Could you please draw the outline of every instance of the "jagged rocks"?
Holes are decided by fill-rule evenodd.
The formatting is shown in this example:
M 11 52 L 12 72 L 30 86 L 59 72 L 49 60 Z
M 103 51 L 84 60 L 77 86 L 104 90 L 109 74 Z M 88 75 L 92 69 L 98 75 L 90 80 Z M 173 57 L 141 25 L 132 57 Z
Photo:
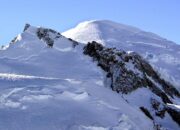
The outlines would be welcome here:
M 178 123 L 180 127 L 180 110 L 176 105 L 172 104 L 167 104 L 166 106 L 166 110 L 170 115 L 174 121 Z
M 42 27 L 38 28 L 37 33 L 38 38 L 41 39 L 46 42 L 46 43 L 49 47 L 53 47 L 54 41 L 56 39 L 60 38 L 61 36 L 61 34 L 51 29 L 41 28 Z
M 154 120 L 152 116 L 148 110 L 144 107 L 140 107 L 141 111 L 148 117 L 152 120 Z
M 125 93 L 127 94 L 129 92 L 134 91 L 132 90 L 139 88 L 137 87 L 142 87 L 142 79 L 140 78 L 138 73 L 134 73 L 130 70 L 128 70 L 125 66 L 125 61 L 127 61 L 127 57 L 124 57 L 126 53 L 123 50 L 122 52 L 118 51 L 113 48 L 105 48 L 101 45 L 96 43 L 97 42 L 93 42 L 88 44 L 87 45 L 84 49 L 84 54 L 90 55 L 90 56 L 94 58 L 92 59 L 98 61 L 98 66 L 100 66 L 106 73 L 107 71 L 107 77 L 110 78 L 111 78 L 111 88 L 115 91 Z
M 79 43 L 76 41 L 70 38 L 67 39 L 70 40 L 73 44 L 72 45 L 74 49 Z
M 158 95 L 164 96 L 164 92 L 153 82 L 157 82 L 168 95 L 171 96 L 175 95 L 176 96 L 180 96 L 179 92 L 171 85 L 167 82 L 160 78 L 160 77 L 157 72 L 154 71 L 154 70 L 148 62 L 144 60 L 141 56 L 136 53 L 127 53 L 123 51 L 116 50 L 115 48 L 106 48 L 99 44 L 94 41 L 92 43 L 88 43 L 84 48 L 84 54 L 91 56 L 93 60 L 98 62 L 98 66 L 100 66 L 106 73 L 107 71 L 107 77 L 112 79 L 111 80 L 111 88 L 116 91 L 124 93 L 128 93 L 140 87 L 150 87 L 152 91 Z M 168 100 L 164 102 L 170 102 L 170 100 L 166 99 Z
M 166 108 L 168 112 L 171 116 L 173 120 L 179 124 L 180 127 L 180 111 L 178 111 L 170 107 L 168 107 Z
M 139 55 L 138 54 L 134 52 L 130 53 L 126 53 L 125 51 L 114 49 L 116 48 L 106 48 L 94 41 L 92 42 L 87 44 L 84 48 L 84 54 L 89 56 L 92 57 L 93 61 L 97 62 L 97 65 L 101 68 L 106 72 L 106 80 L 111 82 L 107 84 L 109 84 L 113 91 L 115 91 L 119 93 L 126 94 L 130 93 L 138 89 L 143 87 L 147 88 L 150 92 L 154 93 L 157 97 L 161 99 L 161 101 L 160 102 L 154 99 L 152 99 L 148 102 L 151 104 L 153 111 L 149 111 L 149 110 L 145 108 L 147 107 L 139 106 L 142 112 L 151 119 L 153 120 L 153 116 L 151 114 L 161 118 L 164 118 L 166 112 L 170 114 L 173 119 L 179 124 L 179 117 L 176 115 L 179 115 L 180 113 L 179 111 L 173 110 L 169 108 L 168 109 L 165 107 L 167 103 L 173 103 L 172 99 L 175 97 L 180 97 L 179 91 L 168 82 L 161 78 L 157 72 L 152 68 L 150 64 Z M 158 124 L 158 128 L 160 127 Z
M 165 105 L 155 99 L 152 98 L 151 101 L 152 108 L 154 109 L 156 116 L 161 117 L 159 118 L 164 118 L 166 112 L 166 108 Z
M 168 95 L 172 97 L 173 95 L 178 96 L 180 96 L 179 92 L 171 85 L 167 82 L 166 82 L 162 79 L 160 77 L 157 72 L 154 71 L 154 70 L 148 62 L 144 60 L 141 56 L 134 52 L 132 53 L 126 53 L 125 51 L 121 51 L 117 50 L 114 48 L 106 48 L 99 44 L 94 41 L 92 43 L 88 43 L 84 48 L 84 54 L 91 56 L 93 60 L 99 62 L 97 63 L 106 73 L 107 71 L 107 78 L 111 78 L 111 88 L 115 91 L 124 93 L 128 93 L 140 87 L 150 87 L 153 92 L 157 95 L 162 97 L 166 95 L 154 82 L 157 82 Z M 164 97 L 165 102 L 167 102 L 172 103 L 170 102 L 172 101 L 168 100 L 168 97 Z
M 39 39 L 42 39 L 46 42 L 49 47 L 52 47 L 54 43 L 53 39 L 51 39 L 48 33 L 49 31 L 49 29 L 47 29 L 39 28 L 37 32 L 37 37 L 38 35 Z
M 30 26 L 30 24 L 26 24 L 23 31 L 25 32 Z
M 18 37 L 17 35 L 15 38 L 11 40 L 10 44 L 14 44 L 17 40 L 17 36 Z

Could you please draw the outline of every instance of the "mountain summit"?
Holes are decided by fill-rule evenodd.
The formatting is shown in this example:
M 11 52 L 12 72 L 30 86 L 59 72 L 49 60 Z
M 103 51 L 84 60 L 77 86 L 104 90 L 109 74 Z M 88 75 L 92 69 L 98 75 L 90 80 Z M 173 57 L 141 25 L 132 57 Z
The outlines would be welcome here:
M 112 44 L 116 44 L 118 41 L 118 44 L 127 44 L 133 42 L 144 42 L 149 43 L 153 42 L 154 44 L 156 43 L 157 45 L 164 44 L 173 44 L 173 43 L 155 34 L 148 32 L 142 30 L 135 27 L 123 24 L 122 24 L 107 20 L 95 20 L 93 21 L 86 21 L 79 24 L 76 27 L 69 30 L 63 33 L 62 34 L 67 37 L 70 37 L 75 40 L 80 42 L 85 43 L 92 41 L 101 41 L 101 43 L 109 46 L 110 42 Z
M 179 103 L 180 93 L 169 80 L 164 79 L 162 75 L 160 75 L 158 70 L 154 69 L 148 61 L 136 52 L 123 50 L 120 43 L 118 47 L 107 47 L 107 43 L 93 41 L 86 44 L 67 38 L 57 31 L 48 28 L 40 27 L 36 27 L 26 24 L 23 32 L 10 42 L 9 46 L 0 51 L 0 125 L 0 129 L 17 130 L 21 129 L 26 130 L 115 130 L 156 130 L 167 129 L 174 130 L 179 129 L 180 122 L 179 118 L 180 114 L 179 107 Z M 109 28 L 115 24 L 108 21 L 104 21 L 100 23 L 101 27 L 105 29 L 103 33 L 111 34 Z M 123 25 L 116 25 L 120 29 L 125 29 L 133 34 L 140 30 L 135 28 Z M 99 38 L 98 33 L 94 30 L 97 33 L 87 34 L 87 38 L 94 37 Z M 93 23 L 91 22 L 78 25 L 82 28 L 86 28 L 86 25 Z M 111 41 L 112 45 L 116 42 Z M 104 26 L 109 23 L 108 27 Z M 122 33 L 127 31 L 121 31 Z
M 148 60 L 153 67 L 160 72 L 162 77 L 169 81 L 173 84 L 180 90 L 180 78 L 179 80 L 180 74 L 180 46 L 173 42 L 159 36 L 153 33 L 144 31 L 135 27 L 114 22 L 106 20 L 97 20 L 93 21 L 89 21 L 83 22 L 77 25 L 76 27 L 69 30 L 61 34 L 67 37 L 69 37 L 77 41 L 87 44 L 87 43 L 92 41 L 96 41 L 107 47 L 113 47 L 127 51 L 133 51 L 138 53 L 147 60 Z

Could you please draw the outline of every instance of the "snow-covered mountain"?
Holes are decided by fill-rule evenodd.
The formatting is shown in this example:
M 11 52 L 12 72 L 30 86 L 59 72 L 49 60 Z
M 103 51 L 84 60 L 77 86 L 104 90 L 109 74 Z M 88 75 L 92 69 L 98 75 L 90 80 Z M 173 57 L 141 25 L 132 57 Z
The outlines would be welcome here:
M 179 107 L 180 104 L 179 99 L 180 95 L 177 89 L 167 81 L 160 77 L 158 71 L 154 70 L 149 63 L 136 53 L 132 52 L 126 52 L 122 50 L 105 47 L 96 42 L 88 43 L 87 45 L 65 37 L 55 30 L 39 27 L 34 27 L 28 24 L 25 27 L 24 32 L 19 35 L 6 47 L 0 50 L 0 130 L 60 130 L 146 130 L 156 130 L 163 129 L 174 130 L 179 129 L 179 116 L 180 112 Z
M 106 20 L 94 20 L 96 21 L 91 21 L 83 22 L 79 24 L 74 28 L 62 33 L 65 36 L 73 39 L 79 42 L 85 43 L 85 44 L 92 41 L 96 41 L 108 47 L 114 47 L 125 50 L 126 51 L 132 51 L 137 52 L 151 63 L 152 66 L 160 72 L 162 77 L 174 84 L 180 91 L 180 46 L 171 41 L 169 41 L 155 34 L 148 32 L 146 32 L 140 29 L 130 26 L 121 24 Z

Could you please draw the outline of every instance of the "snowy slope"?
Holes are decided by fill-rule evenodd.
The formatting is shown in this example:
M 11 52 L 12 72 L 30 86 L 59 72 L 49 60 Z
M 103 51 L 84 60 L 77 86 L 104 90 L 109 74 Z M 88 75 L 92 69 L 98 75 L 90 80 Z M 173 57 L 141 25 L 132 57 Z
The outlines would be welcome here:
M 178 125 L 167 112 L 163 119 L 152 115 L 156 118 L 154 122 L 145 115 L 139 107 L 144 106 L 151 110 L 149 101 L 152 97 L 162 102 L 159 97 L 146 88 L 140 88 L 126 95 L 112 91 L 108 86 L 106 78 L 106 73 L 88 56 L 83 54 L 85 45 L 66 38 L 59 33 L 53 30 L 40 27 L 35 27 L 28 25 L 26 25 L 24 32 L 14 39 L 8 47 L 0 51 L 0 130 L 81 130 L 144 130 L 146 129 L 151 130 L 156 129 L 154 125 L 162 125 L 162 127 L 170 130 L 179 129 Z M 174 96 L 169 98 L 174 101 L 168 106 L 179 106 L 180 102 L 178 97 Z M 132 66 L 131 62 L 126 66 Z
M 103 80 L 104 76 L 101 69 L 96 66 L 89 57 L 83 55 L 83 46 L 85 45 L 79 43 L 75 48 L 73 47 L 74 41 L 71 41 L 62 36 L 58 33 L 47 32 L 49 37 L 54 40 L 54 44 L 52 48 L 48 46 L 44 39 L 40 40 L 37 34 L 39 28 L 37 28 L 30 26 L 11 43 L 8 48 L 0 51 L 0 120 L 0 130 L 60 130 L 97 130 L 124 129 L 132 130 L 153 129 L 153 124 L 139 109 L 134 107 L 129 104 L 118 94 L 103 86 Z
M 74 28 L 62 33 L 65 36 L 86 44 L 87 42 L 96 41 L 108 47 L 114 47 L 128 51 L 133 51 L 137 52 L 142 56 L 148 60 L 154 67 L 156 69 L 160 72 L 162 77 L 170 81 L 180 90 L 180 56 L 180 46 L 157 35 L 149 32 L 146 32 L 137 28 L 130 26 L 117 23 L 110 21 L 104 20 L 101 20 L 97 21 L 87 21 L 79 24 Z

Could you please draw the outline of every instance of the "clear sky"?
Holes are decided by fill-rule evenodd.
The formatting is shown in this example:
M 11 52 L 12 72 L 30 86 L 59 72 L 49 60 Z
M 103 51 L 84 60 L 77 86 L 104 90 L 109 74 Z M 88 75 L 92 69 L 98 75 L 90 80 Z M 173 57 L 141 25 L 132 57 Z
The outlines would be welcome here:
M 180 0 L 0 0 L 0 44 L 6 44 L 10 42 L 17 34 L 21 33 L 24 27 L 25 23 L 29 23 L 35 26 L 43 26 L 55 29 L 62 32 L 74 26 L 78 23 L 86 20 L 105 19 L 114 21 L 138 27 L 146 31 L 150 31 L 160 35 L 168 39 L 180 44 Z

